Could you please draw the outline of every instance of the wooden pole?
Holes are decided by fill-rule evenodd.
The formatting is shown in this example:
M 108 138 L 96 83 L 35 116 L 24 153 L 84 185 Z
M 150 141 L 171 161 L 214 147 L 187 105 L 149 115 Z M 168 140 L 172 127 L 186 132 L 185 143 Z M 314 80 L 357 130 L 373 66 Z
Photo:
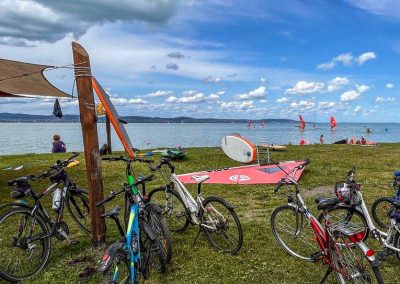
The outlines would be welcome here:
M 97 117 L 95 111 L 95 104 L 92 86 L 91 76 L 91 72 L 89 56 L 85 49 L 77 43 L 73 41 L 72 46 L 75 70 L 75 74 L 79 105 L 80 115 L 80 119 L 82 130 L 84 150 L 86 165 L 86 169 L 89 191 L 89 205 L 91 221 L 91 229 L 93 245 L 97 247 L 101 246 L 105 240 L 105 225 L 104 221 L 100 216 L 104 211 L 103 207 L 97 208 L 94 204 L 103 199 L 103 186 L 102 179 L 97 127 Z
M 107 115 L 106 116 L 106 126 L 107 138 L 108 154 L 112 154 L 111 137 L 111 126 L 110 121 Z

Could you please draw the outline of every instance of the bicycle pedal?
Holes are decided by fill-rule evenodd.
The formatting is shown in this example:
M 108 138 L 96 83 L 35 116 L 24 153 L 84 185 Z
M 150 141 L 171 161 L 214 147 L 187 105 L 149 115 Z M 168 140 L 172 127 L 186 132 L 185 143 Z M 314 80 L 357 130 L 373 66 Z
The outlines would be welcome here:
M 311 260 L 314 262 L 321 260 L 324 256 L 324 253 L 321 251 L 317 251 L 319 252 L 315 252 L 310 255 Z
M 80 244 L 80 241 L 78 240 L 70 240 L 70 244 L 72 245 L 76 245 Z
M 376 254 L 376 258 L 379 263 L 379 264 L 383 262 L 388 256 L 389 255 L 387 251 L 378 251 Z

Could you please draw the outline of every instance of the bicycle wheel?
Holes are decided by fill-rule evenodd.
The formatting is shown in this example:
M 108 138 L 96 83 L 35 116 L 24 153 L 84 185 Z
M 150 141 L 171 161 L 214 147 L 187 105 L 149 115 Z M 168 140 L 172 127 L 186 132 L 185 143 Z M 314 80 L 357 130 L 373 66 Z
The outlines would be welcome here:
M 167 222 L 168 227 L 170 231 L 175 232 L 182 232 L 186 230 L 189 224 L 188 216 L 189 214 L 182 200 L 177 192 L 168 188 L 162 187 L 154 190 L 149 193 L 149 200 L 160 205 L 164 216 Z
M 314 232 L 301 212 L 297 212 L 292 206 L 284 205 L 275 209 L 272 213 L 270 221 L 273 234 L 275 238 L 286 252 L 291 255 L 305 261 L 315 261 L 312 256 L 317 254 L 320 252 L 320 248 L 314 240 Z
M 390 219 L 388 215 L 388 212 L 393 205 L 393 199 L 388 197 L 381 197 L 374 201 L 374 202 L 371 208 L 372 217 L 376 224 L 383 229 L 388 229 L 391 223 Z
M 238 253 L 243 243 L 243 233 L 241 224 L 237 215 L 232 206 L 228 204 L 225 200 L 217 196 L 209 196 L 203 201 L 199 216 L 200 220 L 200 225 L 210 245 L 216 249 L 234 255 Z
M 329 250 L 331 262 L 331 266 L 336 275 L 336 276 L 340 283 L 366 283 L 370 284 L 375 283 L 384 283 L 381 275 L 378 266 L 371 263 L 359 248 L 351 243 L 347 236 L 343 236 L 339 233 L 332 232 Z
M 140 238 L 141 240 L 140 245 L 141 243 L 141 255 L 143 259 L 142 264 L 143 265 L 142 269 L 148 277 L 149 273 L 150 266 L 160 273 L 164 273 L 166 269 L 166 264 L 165 259 L 163 256 L 162 249 L 157 241 L 158 240 L 153 241 L 146 235 L 145 230 L 141 230 Z
M 119 250 L 121 251 L 118 251 L 113 259 L 113 261 L 103 275 L 104 284 L 111 284 L 122 283 L 124 284 L 131 283 L 130 274 L 130 264 L 127 253 L 125 251 Z M 135 278 L 135 284 L 140 282 L 139 281 L 135 276 Z M 135 270 L 135 275 L 136 273 L 136 268 Z
M 88 233 L 90 233 L 91 229 L 90 217 L 89 202 L 87 195 L 88 194 L 80 193 L 70 193 L 69 197 L 66 200 L 66 206 L 69 212 L 75 221 L 82 230 Z
M 51 242 L 49 237 L 41 238 L 47 234 L 48 230 L 45 222 L 41 216 L 37 214 L 32 215 L 32 211 L 27 208 L 14 208 L 4 213 L 0 218 L 0 256 L 0 275 L 6 280 L 12 282 L 17 282 L 28 279 L 32 277 L 43 269 L 47 263 L 49 258 Z
M 397 231 L 394 237 L 394 246 L 398 249 L 400 249 L 400 233 Z M 397 251 L 395 252 L 398 259 L 399 261 L 400 259 L 400 252 Z
M 148 203 L 145 209 L 148 214 L 148 220 L 157 237 L 157 242 L 161 250 L 165 263 L 170 263 L 172 256 L 172 241 L 170 232 L 167 225 L 164 217 L 161 212 L 162 212 L 158 204 Z
M 365 217 L 363 213 L 357 209 L 350 206 L 342 205 L 338 205 L 327 209 L 328 211 L 328 216 L 329 220 L 332 220 L 336 222 L 342 222 L 342 225 L 352 225 L 356 227 L 363 228 L 365 232 L 364 236 L 362 241 L 366 241 L 369 235 L 369 228 Z M 322 224 L 325 223 L 323 219 L 323 214 L 321 213 L 317 220 Z

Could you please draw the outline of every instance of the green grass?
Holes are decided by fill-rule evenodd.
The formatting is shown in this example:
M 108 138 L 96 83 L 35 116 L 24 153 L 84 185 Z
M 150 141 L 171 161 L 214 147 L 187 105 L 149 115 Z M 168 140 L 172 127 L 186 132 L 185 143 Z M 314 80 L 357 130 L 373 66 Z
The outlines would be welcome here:
M 317 263 L 305 263 L 287 255 L 277 244 L 271 233 L 269 218 L 273 208 L 285 203 L 285 197 L 272 191 L 273 186 L 259 185 L 204 185 L 203 195 L 219 195 L 235 205 L 244 230 L 244 243 L 242 249 L 237 256 L 226 255 L 215 251 L 209 246 L 202 234 L 196 245 L 191 246 L 199 228 L 191 226 L 184 234 L 173 234 L 174 248 L 173 259 L 166 274 L 160 275 L 153 273 L 147 283 L 318 283 L 325 271 L 325 267 Z M 357 179 L 361 184 L 368 207 L 378 196 L 393 195 L 393 190 L 389 187 L 394 169 L 398 168 L 400 157 L 399 144 L 385 144 L 378 147 L 364 147 L 344 145 L 331 145 L 291 146 L 284 152 L 272 152 L 272 158 L 276 161 L 310 159 L 311 163 L 306 169 L 300 181 L 303 190 L 312 195 L 312 188 L 319 186 L 331 186 L 332 190 L 328 195 L 332 195 L 334 182 L 343 181 L 348 170 L 355 164 L 357 170 Z M 66 214 L 66 221 L 70 226 L 72 237 L 80 240 L 80 245 L 71 246 L 53 238 L 50 264 L 29 283 L 74 283 L 79 281 L 78 273 L 89 265 L 96 265 L 96 262 L 74 266 L 67 266 L 66 262 L 70 259 L 83 255 L 92 255 L 96 260 L 100 258 L 101 251 L 92 250 L 90 238 L 80 231 Z M 0 203 L 10 202 L 8 180 L 22 175 L 38 173 L 57 159 L 63 159 L 69 155 L 43 154 L 39 155 L 29 154 L 18 156 L 0 156 Z M 234 166 L 239 164 L 226 157 L 220 149 L 212 148 L 188 149 L 188 159 L 175 163 L 177 173 L 181 173 L 227 166 Z M 123 163 L 110 163 L 102 162 L 105 194 L 114 189 L 118 189 L 125 180 Z M 380 268 L 387 284 L 398 282 L 398 261 L 393 255 Z M 79 185 L 86 188 L 86 180 L 84 162 L 68 171 Z M 117 238 L 117 233 L 112 223 L 107 222 L 107 243 L 111 243 Z M 21 171 L 6 171 L 1 169 L 11 166 L 16 166 L 27 164 Z M 135 165 L 135 172 L 145 174 L 149 172 L 144 165 Z M 99 283 L 101 279 L 99 275 L 83 280 L 89 283 Z M 163 184 L 163 179 L 157 178 L 148 188 Z M 313 197 L 305 199 L 310 208 L 314 209 Z M 33 184 L 39 190 L 45 188 L 46 183 Z M 118 203 L 122 206 L 121 198 L 106 207 L 109 208 Z M 46 197 L 46 208 L 50 208 L 51 197 Z M 370 240 L 369 245 L 379 249 L 377 242 Z M 333 283 L 335 279 L 332 275 L 329 280 Z M 195 186 L 189 186 L 194 193 Z

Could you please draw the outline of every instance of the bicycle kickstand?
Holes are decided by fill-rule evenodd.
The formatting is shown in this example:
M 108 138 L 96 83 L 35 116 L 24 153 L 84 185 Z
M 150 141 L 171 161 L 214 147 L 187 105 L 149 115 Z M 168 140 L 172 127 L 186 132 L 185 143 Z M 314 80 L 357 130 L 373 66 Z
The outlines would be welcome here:
M 326 272 L 325 274 L 319 283 L 319 284 L 323 284 L 325 282 L 332 271 L 333 270 L 329 267 Z
M 192 245 L 192 247 L 194 247 L 200 234 L 202 231 L 201 227 L 200 227 L 198 232 L 196 236 Z

